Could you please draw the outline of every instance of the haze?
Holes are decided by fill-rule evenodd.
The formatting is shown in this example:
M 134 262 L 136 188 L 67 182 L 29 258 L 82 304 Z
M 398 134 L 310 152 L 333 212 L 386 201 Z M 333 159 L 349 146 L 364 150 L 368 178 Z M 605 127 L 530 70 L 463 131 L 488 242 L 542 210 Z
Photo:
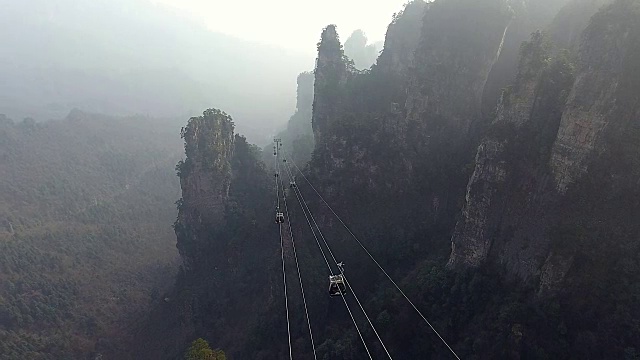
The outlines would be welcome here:
M 344 41 L 355 29 L 362 29 L 372 42 L 383 41 L 386 30 L 386 25 L 390 22 L 392 14 L 401 10 L 405 0 L 390 0 L 374 2 L 365 0 L 327 0 L 320 3 L 307 0 L 287 0 L 265 1 L 258 0 L 236 1 L 177 0 L 150 0 L 157 4 L 163 4 L 172 8 L 178 9 L 200 21 L 208 28 L 215 32 L 223 33 L 241 38 L 279 46 L 308 53 L 315 57 L 316 46 L 320 29 L 328 24 L 337 24 Z
M 322 6 L 306 1 L 287 0 L 268 2 L 253 0 L 240 2 L 156 0 L 104 0 L 86 1 L 70 0 L 17 2 L 10 0 L 0 0 L 0 40 L 4 46 L 0 54 L 0 112 L 17 121 L 30 116 L 37 121 L 63 118 L 73 109 L 112 115 L 144 114 L 154 117 L 174 117 L 183 120 L 210 107 L 223 108 L 233 116 L 239 131 L 255 142 L 260 142 L 282 127 L 295 109 L 296 76 L 301 72 L 313 69 L 315 47 L 323 26 L 335 22 L 344 40 L 357 28 L 364 29 L 371 42 L 382 40 L 393 13 L 402 10 L 402 1 L 395 0 L 377 4 L 360 0 L 345 3 L 335 0 L 323 2 Z

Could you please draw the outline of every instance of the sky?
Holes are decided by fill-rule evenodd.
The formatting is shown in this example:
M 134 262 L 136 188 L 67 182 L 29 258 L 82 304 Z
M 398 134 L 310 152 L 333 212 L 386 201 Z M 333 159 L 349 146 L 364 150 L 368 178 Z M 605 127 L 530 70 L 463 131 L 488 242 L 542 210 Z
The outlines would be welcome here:
M 207 107 L 218 107 L 233 115 L 240 130 L 255 141 L 263 134 L 281 127 L 296 109 L 296 79 L 299 72 L 312 70 L 317 53 L 316 46 L 323 28 L 336 23 L 343 44 L 356 29 L 363 29 L 372 43 L 382 41 L 394 13 L 401 11 L 406 0 L 55 0 L 0 0 L 0 43 L 12 51 L 0 51 L 0 79 L 5 80 L 0 87 L 0 113 L 15 119 L 30 117 L 40 120 L 64 118 L 73 107 L 89 112 L 116 115 L 139 113 L 154 116 L 174 116 L 182 118 L 198 114 Z
M 387 25 L 391 22 L 392 15 L 402 9 L 407 0 L 236 0 L 148 0 L 154 3 L 168 7 L 201 23 L 211 30 L 247 40 L 273 45 L 311 54 L 315 53 L 322 28 L 329 24 L 336 24 L 343 43 L 356 28 L 364 30 L 371 43 L 384 40 Z

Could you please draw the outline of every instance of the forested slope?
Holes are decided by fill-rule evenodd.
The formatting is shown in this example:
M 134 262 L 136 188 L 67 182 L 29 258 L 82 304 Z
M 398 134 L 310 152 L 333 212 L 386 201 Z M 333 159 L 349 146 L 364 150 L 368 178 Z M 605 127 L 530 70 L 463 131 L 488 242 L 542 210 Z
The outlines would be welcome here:
M 175 273 L 177 252 L 170 223 L 175 219 L 175 201 L 180 193 L 174 170 L 175 163 L 181 156 L 177 131 L 168 120 L 156 120 L 142 117 L 114 118 L 73 111 L 65 120 L 37 123 L 27 120 L 17 123 L 3 117 L 0 123 L 0 359 L 41 359 L 84 358 L 92 354 L 116 354 L 124 332 L 153 301 L 157 301 Z

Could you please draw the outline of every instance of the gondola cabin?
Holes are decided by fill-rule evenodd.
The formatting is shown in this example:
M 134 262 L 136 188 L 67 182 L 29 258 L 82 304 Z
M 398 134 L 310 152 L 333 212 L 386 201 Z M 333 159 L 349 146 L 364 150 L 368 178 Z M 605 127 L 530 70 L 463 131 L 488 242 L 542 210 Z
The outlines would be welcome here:
M 342 274 L 337 274 L 339 275 L 333 275 L 329 276 L 329 283 L 330 281 L 329 290 L 329 295 L 332 296 L 341 296 L 345 294 L 346 294 L 346 286 L 344 280 L 344 278 Z

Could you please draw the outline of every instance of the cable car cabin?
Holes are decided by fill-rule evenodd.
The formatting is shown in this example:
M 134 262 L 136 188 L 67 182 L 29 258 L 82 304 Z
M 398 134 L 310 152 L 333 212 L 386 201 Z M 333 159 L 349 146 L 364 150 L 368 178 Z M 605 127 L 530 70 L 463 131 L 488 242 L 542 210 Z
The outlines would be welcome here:
M 343 275 L 341 274 L 337 274 L 339 275 L 333 275 L 329 276 L 330 285 L 329 286 L 329 295 L 332 296 L 341 296 L 345 294 L 346 294 L 346 288 Z
M 280 224 L 284 223 L 284 214 L 281 212 L 276 212 L 275 221 L 275 223 Z

